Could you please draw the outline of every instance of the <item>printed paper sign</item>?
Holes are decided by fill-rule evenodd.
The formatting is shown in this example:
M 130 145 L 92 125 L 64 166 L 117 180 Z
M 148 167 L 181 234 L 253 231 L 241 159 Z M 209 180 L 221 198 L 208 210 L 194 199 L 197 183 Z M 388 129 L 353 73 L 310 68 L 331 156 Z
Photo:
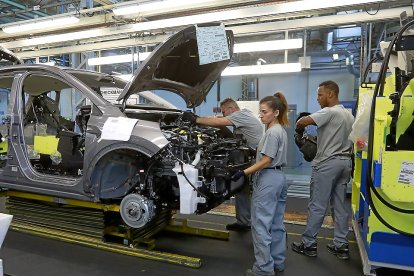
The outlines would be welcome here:
M 411 162 L 403 161 L 401 165 L 401 168 L 398 180 L 399 183 L 409 184 L 413 185 L 414 183 L 414 162 Z
M 230 57 L 226 33 L 223 24 L 219 26 L 201 27 L 196 26 L 197 43 L 199 55 L 199 61 L 200 65 L 216 62 L 223 60 L 227 60 L 231 58 Z
M 128 141 L 130 138 L 133 129 L 138 120 L 137 119 L 133 119 L 121 117 L 111 117 L 106 120 L 106 121 L 103 127 L 101 138 L 102 139 L 107 140 L 111 140 Z

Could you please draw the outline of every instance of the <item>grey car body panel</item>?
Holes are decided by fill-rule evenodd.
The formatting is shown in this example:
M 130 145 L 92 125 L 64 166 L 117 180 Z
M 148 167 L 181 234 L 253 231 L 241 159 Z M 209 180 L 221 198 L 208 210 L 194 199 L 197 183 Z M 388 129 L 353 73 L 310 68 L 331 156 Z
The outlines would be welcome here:
M 128 147 L 118 141 L 104 141 L 98 142 L 105 122 L 110 117 L 127 117 L 118 107 L 109 103 L 82 82 L 72 75 L 73 69 L 62 69 L 55 66 L 37 65 L 16 65 L 0 68 L 0 75 L 11 74 L 17 76 L 12 84 L 11 100 L 10 104 L 13 104 L 13 113 L 11 117 L 9 134 L 11 138 L 9 149 L 9 154 L 12 158 L 3 169 L 0 179 L 0 187 L 16 189 L 32 192 L 85 200 L 99 200 L 99 186 L 91 187 L 88 177 L 95 168 L 91 164 L 98 162 L 96 156 L 104 156 L 113 150 L 127 148 L 141 152 L 150 158 L 168 143 L 161 131 L 157 123 L 139 120 L 132 132 Z M 56 77 L 82 92 L 93 104 L 93 108 L 99 109 L 100 116 L 94 116 L 93 110 L 89 119 L 85 145 L 86 149 L 84 158 L 83 177 L 68 177 L 43 174 L 35 171 L 29 162 L 25 146 L 21 116 L 22 104 L 20 95 L 24 79 L 33 75 L 43 75 Z M 85 72 L 91 76 L 104 77 L 104 74 Z M 82 70 L 77 70 L 78 75 Z M 109 78 L 110 74 L 105 76 Z
M 178 33 L 157 48 L 139 68 L 131 81 L 127 82 L 110 75 L 89 71 L 37 64 L 33 65 L 20 64 L 0 68 L 0 88 L 11 89 L 7 120 L 1 131 L 8 127 L 8 152 L 0 151 L 0 187 L 54 196 L 60 203 L 62 198 L 71 198 L 89 201 L 103 201 L 118 202 L 131 192 L 148 199 L 147 204 L 156 204 L 161 208 L 176 208 L 182 205 L 180 185 L 191 185 L 190 180 L 180 184 L 172 168 L 181 166 L 181 173 L 185 176 L 183 164 L 193 164 L 193 182 L 203 185 L 197 192 L 205 197 L 206 201 L 195 206 L 198 213 L 207 212 L 234 194 L 238 188 L 230 182 L 231 167 L 248 165 L 247 148 L 241 139 L 225 139 L 217 129 L 193 125 L 181 117 L 182 111 L 156 106 L 126 105 L 126 100 L 131 94 L 149 90 L 168 90 L 182 96 L 188 107 L 195 107 L 203 101 L 229 60 L 225 60 L 204 65 L 199 65 L 195 26 L 191 26 Z M 46 167 L 53 163 L 52 153 L 37 151 L 39 157 L 30 156 L 29 146 L 35 147 L 34 139 L 43 134 L 30 132 L 31 141 L 26 142 L 25 133 L 29 127 L 37 128 L 37 124 L 44 124 L 53 130 L 45 133 L 52 142 L 55 134 L 59 139 L 56 151 L 61 154 L 61 161 L 51 167 Z M 106 121 L 111 118 L 125 117 L 137 120 L 131 131 L 127 142 L 114 139 L 103 139 L 102 134 Z M 76 106 L 71 103 L 70 120 L 62 117 L 67 114 L 59 110 L 62 92 L 68 88 L 74 88 L 90 100 Z M 124 105 L 114 105 L 105 100 L 100 94 L 104 87 L 124 89 L 119 98 L 124 100 Z M 228 46 L 231 55 L 233 47 L 233 36 L 231 31 L 226 31 Z M 18 58 L 5 51 L 2 57 L 18 64 Z M 55 99 L 48 100 L 46 95 L 53 90 Z M 244 158 L 239 162 L 233 157 L 239 154 Z M 71 127 L 61 124 L 60 120 L 71 123 Z M 69 164 L 65 167 L 63 160 L 64 153 Z M 193 204 L 193 200 L 186 199 L 185 204 Z M 36 111 L 44 121 L 38 120 Z M 207 197 L 203 193 L 212 194 Z
M 132 94 L 142 91 L 159 89 L 171 91 L 181 96 L 185 101 L 188 107 L 195 107 L 201 104 L 215 82 L 220 76 L 223 69 L 229 64 L 230 60 L 225 60 L 209 64 L 199 65 L 198 51 L 197 47 L 196 30 L 196 26 L 191 26 L 175 34 L 162 44 L 160 44 L 135 72 L 133 78 L 124 89 L 117 100 L 125 100 Z M 233 49 L 233 35 L 231 31 L 226 31 L 228 41 L 230 41 L 229 45 L 230 57 Z
M 22 104 L 19 96 L 23 80 L 29 73 L 25 74 L 19 74 L 14 80 L 12 87 L 12 96 L 14 105 L 13 108 L 13 113 L 10 119 L 9 132 L 9 148 L 8 155 L 11 156 L 3 170 L 1 176 L 1 186 L 4 188 L 10 188 L 38 193 L 44 193 L 52 195 L 81 199 L 89 199 L 82 191 L 79 186 L 82 180 L 72 178 L 60 177 L 49 175 L 41 174 L 35 171 L 30 164 L 25 147 L 24 137 L 22 127 L 21 116 Z

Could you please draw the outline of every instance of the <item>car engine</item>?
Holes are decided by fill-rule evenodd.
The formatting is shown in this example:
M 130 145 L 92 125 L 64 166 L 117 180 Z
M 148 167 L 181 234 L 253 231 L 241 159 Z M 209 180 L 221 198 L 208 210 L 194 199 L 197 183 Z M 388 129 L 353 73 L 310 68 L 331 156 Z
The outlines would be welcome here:
M 123 219 L 129 226 L 137 228 L 143 226 L 156 214 L 157 210 L 165 208 L 179 209 L 181 214 L 202 214 L 217 206 L 228 199 L 243 187 L 244 179 L 234 182 L 229 178 L 235 171 L 249 167 L 254 154 L 242 138 L 234 138 L 227 128 L 223 129 L 193 125 L 182 120 L 180 115 L 164 114 L 160 123 L 161 130 L 170 143 L 148 162 L 147 168 L 141 170 L 140 184 L 135 187 L 135 191 L 124 198 L 121 203 L 121 215 Z M 153 112 L 152 116 L 158 117 Z

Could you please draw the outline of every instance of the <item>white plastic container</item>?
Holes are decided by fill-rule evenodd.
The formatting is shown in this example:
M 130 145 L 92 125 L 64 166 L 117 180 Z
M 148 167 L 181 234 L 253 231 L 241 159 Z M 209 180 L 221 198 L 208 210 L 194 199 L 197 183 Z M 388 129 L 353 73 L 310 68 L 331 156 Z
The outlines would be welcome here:
M 0 249 L 4 240 L 9 227 L 11 223 L 12 219 L 13 216 L 8 214 L 0 213 Z
M 0 213 L 0 247 L 1 247 L 4 240 L 9 227 L 11 223 L 12 219 L 13 216 L 8 214 Z M 3 275 L 3 263 L 1 258 L 0 261 L 0 275 Z
M 204 201 L 204 198 L 197 197 L 197 193 L 184 177 L 183 172 L 189 181 L 197 188 L 201 186 L 201 182 L 198 179 L 198 170 L 192 166 L 188 164 L 184 164 L 182 170 L 181 166 L 178 162 L 173 169 L 177 177 L 179 183 L 180 195 L 180 214 L 193 214 L 197 209 L 197 203 Z

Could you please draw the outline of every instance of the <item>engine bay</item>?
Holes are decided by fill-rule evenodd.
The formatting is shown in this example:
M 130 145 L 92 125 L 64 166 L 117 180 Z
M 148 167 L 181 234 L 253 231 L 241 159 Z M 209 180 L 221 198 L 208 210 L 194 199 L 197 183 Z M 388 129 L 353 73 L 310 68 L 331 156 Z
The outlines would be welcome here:
M 134 201 L 140 207 L 134 206 L 126 207 L 123 217 L 125 222 L 131 221 L 131 227 L 137 227 L 135 217 L 130 215 L 131 209 L 149 210 L 155 212 L 157 207 L 166 207 L 174 209 L 179 209 L 181 214 L 205 213 L 228 199 L 244 186 L 244 179 L 235 182 L 231 181 L 230 177 L 234 171 L 248 167 L 253 157 L 253 153 L 244 140 L 239 138 L 228 138 L 231 133 L 227 128 L 222 129 L 210 127 L 196 126 L 182 120 L 180 114 L 164 114 L 160 123 L 160 127 L 169 144 L 150 160 L 147 166 L 141 168 L 141 183 L 135 187 L 132 197 L 140 196 L 134 200 L 127 199 L 128 202 Z M 151 118 L 160 118 L 160 114 L 154 116 Z M 146 118 L 148 119 L 148 114 L 144 112 Z M 134 117 L 141 117 L 135 113 Z

